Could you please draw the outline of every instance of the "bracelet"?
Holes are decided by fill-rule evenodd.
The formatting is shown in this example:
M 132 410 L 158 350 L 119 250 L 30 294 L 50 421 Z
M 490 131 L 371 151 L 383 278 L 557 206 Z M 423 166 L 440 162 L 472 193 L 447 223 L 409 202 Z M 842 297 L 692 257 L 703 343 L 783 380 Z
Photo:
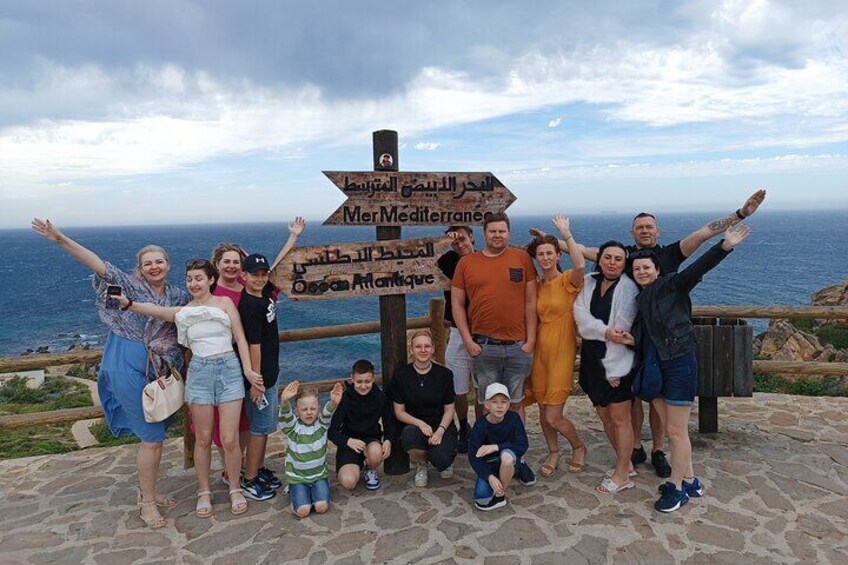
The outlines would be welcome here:
M 126 306 L 123 306 L 119 308 L 123 311 L 127 311 L 134 303 L 132 299 L 130 298 L 128 298 L 128 302 Z
M 567 243 L 568 241 L 573 239 L 573 236 L 569 235 L 568 237 L 563 240 Z
M 444 429 L 442 430 L 447 431 L 445 426 L 444 425 L 440 425 L 437 429 Z
M 739 220 L 744 220 L 745 218 L 746 217 L 742 214 L 741 209 L 737 209 L 735 212 L 736 215 Z

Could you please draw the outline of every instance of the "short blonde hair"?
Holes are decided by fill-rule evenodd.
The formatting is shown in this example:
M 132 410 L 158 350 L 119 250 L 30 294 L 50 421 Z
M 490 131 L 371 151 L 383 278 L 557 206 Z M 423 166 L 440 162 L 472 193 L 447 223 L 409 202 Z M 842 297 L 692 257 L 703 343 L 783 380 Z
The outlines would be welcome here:
M 421 329 L 413 332 L 410 336 L 408 342 L 409 347 L 412 347 L 413 341 L 419 337 L 427 337 L 430 341 L 432 345 L 434 343 L 431 332 L 425 329 Z
M 158 252 L 163 254 L 169 268 L 171 267 L 171 260 L 166 250 L 160 246 L 151 244 L 143 247 L 137 253 L 137 262 L 134 274 L 137 276 L 142 276 L 141 270 L 142 258 L 145 254 L 153 252 Z
M 295 401 L 305 398 L 314 397 L 317 399 L 319 398 L 319 390 L 317 386 L 309 384 L 309 385 L 300 386 Z

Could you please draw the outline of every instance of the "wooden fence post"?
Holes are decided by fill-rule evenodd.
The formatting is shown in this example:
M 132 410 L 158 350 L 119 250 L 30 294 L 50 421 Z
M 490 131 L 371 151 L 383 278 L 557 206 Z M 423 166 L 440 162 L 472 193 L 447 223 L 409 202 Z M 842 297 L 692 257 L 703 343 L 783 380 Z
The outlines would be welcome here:
M 406 307 L 405 294 L 380 296 L 379 302 L 381 329 L 381 360 L 384 388 L 388 387 L 395 372 L 406 364 Z M 398 135 L 396 131 L 388 130 L 379 130 L 372 133 L 373 147 L 373 162 L 375 171 L 398 171 Z M 403 474 L 409 472 L 409 461 L 407 455 L 396 441 L 390 456 L 384 463 L 384 469 L 387 474 L 394 475 Z M 392 240 L 401 238 L 401 226 L 376 226 L 376 240 Z
M 444 298 L 435 298 L 430 300 L 429 305 L 429 309 L 430 331 L 433 339 L 434 347 L 434 360 L 441 364 L 445 364 L 445 356 L 448 334 L 447 328 L 444 323 L 445 303 Z

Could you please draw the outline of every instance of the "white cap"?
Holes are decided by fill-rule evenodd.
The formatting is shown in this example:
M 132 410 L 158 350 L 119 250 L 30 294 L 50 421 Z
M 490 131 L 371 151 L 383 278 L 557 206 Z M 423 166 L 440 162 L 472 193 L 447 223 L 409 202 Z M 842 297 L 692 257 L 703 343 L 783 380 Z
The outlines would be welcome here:
M 493 383 L 488 385 L 485 392 L 485 400 L 490 400 L 495 396 L 501 394 L 505 396 L 509 399 L 510 396 L 507 388 L 504 384 L 498 383 Z

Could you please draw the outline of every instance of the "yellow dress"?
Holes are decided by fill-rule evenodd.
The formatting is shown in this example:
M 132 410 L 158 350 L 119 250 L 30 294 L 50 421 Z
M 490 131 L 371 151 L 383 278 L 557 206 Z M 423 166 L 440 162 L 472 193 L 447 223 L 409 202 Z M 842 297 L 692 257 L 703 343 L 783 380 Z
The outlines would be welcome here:
M 529 403 L 536 402 L 543 405 L 556 405 L 565 403 L 573 388 L 573 376 L 577 347 L 577 332 L 573 312 L 573 304 L 582 286 L 576 286 L 570 282 L 571 271 L 566 271 L 551 282 L 540 282 L 537 286 L 537 312 L 539 319 L 536 344 L 534 350 L 532 367 L 526 394 Z

